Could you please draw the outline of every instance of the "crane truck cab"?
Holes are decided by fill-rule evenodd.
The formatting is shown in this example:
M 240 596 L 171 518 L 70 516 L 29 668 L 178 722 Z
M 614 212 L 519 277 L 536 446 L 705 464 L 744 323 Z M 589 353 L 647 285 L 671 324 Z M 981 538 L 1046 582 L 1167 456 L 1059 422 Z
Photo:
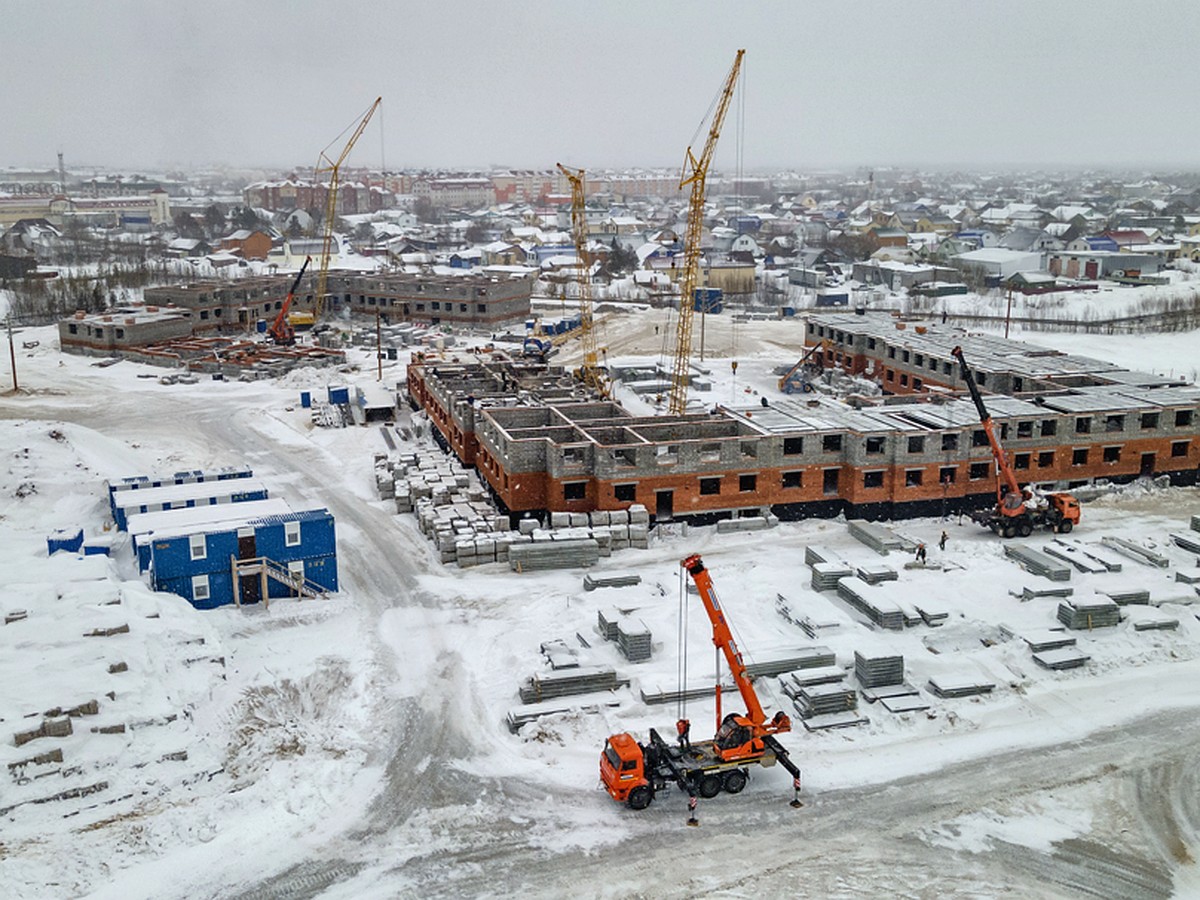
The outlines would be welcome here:
M 600 760 L 600 777 L 608 793 L 615 801 L 628 804 L 635 809 L 643 809 L 652 801 L 654 792 L 648 783 L 644 770 L 645 752 L 641 745 L 628 732 L 609 736 L 606 741 Z

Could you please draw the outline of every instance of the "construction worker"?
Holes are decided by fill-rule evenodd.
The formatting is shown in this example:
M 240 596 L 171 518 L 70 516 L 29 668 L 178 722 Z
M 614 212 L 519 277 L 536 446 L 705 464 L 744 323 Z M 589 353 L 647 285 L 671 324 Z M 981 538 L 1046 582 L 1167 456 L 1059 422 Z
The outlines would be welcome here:
M 916 562 L 923 565 L 926 561 L 926 546 L 924 543 L 920 543 L 917 548 L 915 556 Z
M 690 750 L 690 720 L 685 718 L 680 718 L 676 723 L 679 745 L 682 750 Z
M 944 552 L 948 537 L 947 531 L 943 530 L 940 537 L 939 544 L 939 550 Z

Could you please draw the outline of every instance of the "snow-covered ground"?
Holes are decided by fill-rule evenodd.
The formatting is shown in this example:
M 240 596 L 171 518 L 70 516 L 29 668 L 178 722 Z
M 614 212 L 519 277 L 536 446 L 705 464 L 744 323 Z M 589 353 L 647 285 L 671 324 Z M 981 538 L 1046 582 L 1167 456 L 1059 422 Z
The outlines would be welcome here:
M 1084 669 L 1055 673 L 1036 667 L 1020 634 L 1055 626 L 1056 601 L 1012 596 L 1038 580 L 1007 560 L 994 536 L 956 518 L 902 521 L 896 530 L 928 544 L 934 569 L 904 569 L 905 556 L 880 557 L 851 538 L 840 520 L 787 523 L 767 533 L 717 535 L 714 528 L 674 528 L 643 551 L 622 551 L 597 568 L 642 575 L 639 586 L 583 592 L 580 571 L 517 575 L 501 564 L 464 570 L 441 567 L 412 519 L 372 496 L 371 455 L 386 448 L 378 429 L 314 429 L 297 402 L 299 390 L 374 379 L 374 360 L 347 374 L 300 370 L 274 382 L 159 385 L 156 370 L 126 362 L 100 369 L 86 359 L 58 354 L 52 328 L 23 334 L 41 345 L 17 355 L 23 392 L 0 396 L 0 613 L 28 612 L 0 630 L 0 882 L 9 896 L 185 897 L 602 896 L 1194 896 L 1198 805 L 1200 626 L 1193 613 L 1194 590 L 1172 579 L 1198 561 L 1168 540 L 1200 509 L 1200 491 L 1137 485 L 1086 504 L 1079 541 L 1114 535 L 1148 543 L 1173 561 L 1166 571 L 1126 560 L 1122 572 L 1071 576 L 1076 594 L 1145 586 L 1178 630 L 1134 632 L 1133 620 L 1076 636 L 1091 661 Z M 683 800 L 670 794 L 640 814 L 614 805 L 597 785 L 597 754 L 608 733 L 670 727 L 678 710 L 641 704 L 638 688 L 677 684 L 682 556 L 702 553 L 746 656 L 756 659 L 815 642 L 776 612 L 779 594 L 797 611 L 843 623 L 820 641 L 848 666 L 855 654 L 903 654 L 912 685 L 953 673 L 996 683 L 989 696 L 930 701 L 929 711 L 899 715 L 865 703 L 866 726 L 808 734 L 801 728 L 783 738 L 805 773 L 805 808 L 792 811 L 787 773 L 763 769 L 741 797 L 701 802 L 701 829 L 686 829 Z M 102 480 L 134 473 L 245 464 L 295 507 L 325 505 L 338 517 L 340 596 L 202 613 L 142 585 L 120 540 L 114 558 L 46 556 L 46 534 L 76 524 L 96 536 L 107 518 Z M 541 667 L 541 641 L 586 637 L 593 662 L 612 664 L 633 680 L 613 708 L 546 719 L 512 736 L 503 723 L 521 680 Z M 742 323 L 717 315 L 704 323 L 711 403 L 754 404 L 776 396 L 774 368 L 799 357 L 803 322 Z M 876 632 L 837 597 L 810 588 L 804 546 L 823 545 L 853 561 L 895 565 L 905 596 L 950 612 L 946 626 Z M 1053 345 L 1143 369 L 1189 373 L 1195 334 L 1130 337 L 1054 336 Z M 669 316 L 661 310 L 607 316 L 600 332 L 609 357 L 658 361 Z M 630 666 L 594 631 L 598 608 L 634 608 L 655 636 L 652 661 Z M 46 711 L 94 701 L 98 713 L 72 717 L 73 735 L 14 745 L 13 734 L 38 727 Z M 714 660 L 706 622 L 693 598 L 687 628 L 690 678 L 710 676 Z M 767 710 L 792 707 L 774 682 L 759 684 Z M 688 704 L 698 735 L 715 716 L 712 702 Z M 7 768 L 56 747 L 64 759 Z M 384 384 L 403 379 L 402 363 L 388 363 Z M 42 803 L 30 802 L 104 783 L 93 791 Z M 98 638 L 83 633 L 124 625 L 129 631 Z

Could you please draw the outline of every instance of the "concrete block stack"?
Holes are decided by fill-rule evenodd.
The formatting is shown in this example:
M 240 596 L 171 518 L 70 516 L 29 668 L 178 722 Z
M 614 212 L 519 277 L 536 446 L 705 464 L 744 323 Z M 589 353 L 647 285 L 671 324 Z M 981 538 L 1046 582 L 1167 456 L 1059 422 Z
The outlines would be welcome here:
M 566 532 L 576 531 L 572 538 L 586 537 L 597 541 L 602 549 L 601 555 L 606 556 L 612 551 L 628 549 L 649 549 L 649 513 L 642 504 L 634 504 L 628 510 L 599 511 L 584 513 L 551 512 L 548 531 L 553 533 L 553 539 L 561 539 Z M 518 524 L 522 534 L 531 536 L 539 529 L 536 524 L 527 525 L 524 520 Z
M 717 533 L 726 533 L 764 530 L 775 527 L 779 524 L 779 518 L 773 515 L 762 516 L 744 517 L 721 520 L 717 522 Z
M 1097 596 L 1086 600 L 1065 600 L 1060 603 L 1057 612 L 1057 620 L 1068 628 L 1074 630 L 1090 630 L 1100 627 L 1110 627 L 1118 625 L 1120 620 L 1120 608 L 1116 602 L 1106 597 Z

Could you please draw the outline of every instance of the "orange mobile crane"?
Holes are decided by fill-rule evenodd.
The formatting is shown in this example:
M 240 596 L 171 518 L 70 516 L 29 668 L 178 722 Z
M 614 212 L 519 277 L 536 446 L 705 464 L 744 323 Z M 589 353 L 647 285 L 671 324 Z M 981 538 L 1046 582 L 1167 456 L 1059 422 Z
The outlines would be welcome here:
M 269 329 L 268 333 L 275 343 L 282 345 L 290 345 L 295 343 L 295 329 L 288 317 L 295 295 L 305 271 L 312 258 L 307 256 L 289 291 L 285 301 Z
M 777 762 L 792 775 L 795 795 L 791 805 L 799 807 L 800 771 L 775 735 L 792 730 L 790 719 L 782 710 L 767 720 L 721 607 L 710 576 L 699 555 L 689 556 L 680 563 L 693 579 L 711 623 L 714 645 L 723 653 L 747 710 L 745 714 L 732 713 L 722 716 L 719 680 L 717 690 L 717 733 L 712 741 L 689 742 L 682 738 L 678 747 L 667 743 L 654 728 L 650 730 L 648 744 L 641 744 L 628 732 L 608 737 L 600 757 L 600 777 L 611 798 L 636 810 L 645 809 L 672 781 L 691 797 L 713 798 L 723 789 L 732 795 L 741 792 L 748 780 L 747 765 L 772 766 Z
M 995 462 L 997 502 L 994 508 L 971 512 L 972 519 L 1006 538 L 1017 536 L 1028 537 L 1036 527 L 1047 527 L 1061 533 L 1069 533 L 1080 520 L 1080 507 L 1077 498 L 1067 493 L 1050 493 L 1037 496 L 1027 487 L 1023 488 L 1019 485 L 995 431 L 994 424 L 981 396 L 973 373 L 966 361 L 961 347 L 956 347 L 950 352 L 959 362 L 962 378 L 966 383 L 978 413 Z

